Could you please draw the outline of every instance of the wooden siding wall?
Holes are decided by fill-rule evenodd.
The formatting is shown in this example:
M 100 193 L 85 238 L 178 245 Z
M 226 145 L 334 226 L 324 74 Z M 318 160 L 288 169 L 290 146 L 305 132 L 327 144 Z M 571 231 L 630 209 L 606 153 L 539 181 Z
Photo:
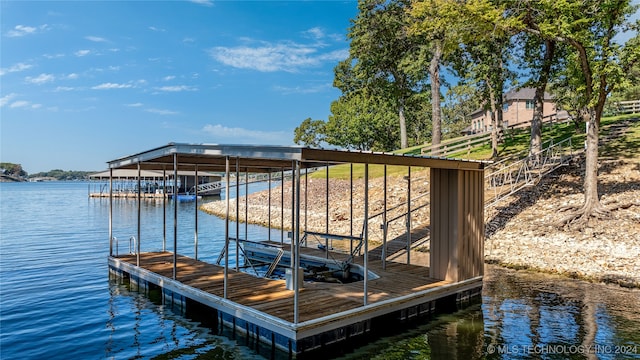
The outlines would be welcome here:
M 460 281 L 483 275 L 484 255 L 484 202 L 483 171 L 456 170 L 438 169 L 431 168 L 431 180 L 430 184 L 431 202 L 431 239 L 430 262 L 430 277 L 441 280 Z

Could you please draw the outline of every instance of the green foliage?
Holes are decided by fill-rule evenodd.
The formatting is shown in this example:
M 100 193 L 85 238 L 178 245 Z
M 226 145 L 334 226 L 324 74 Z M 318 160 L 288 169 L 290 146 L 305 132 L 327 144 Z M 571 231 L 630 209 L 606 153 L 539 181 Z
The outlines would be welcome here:
M 458 137 L 465 128 L 470 125 L 471 119 L 470 115 L 482 106 L 482 98 L 476 88 L 468 84 L 462 83 L 449 89 L 445 96 L 447 106 L 443 108 L 443 138 L 448 139 Z
M 27 172 L 23 170 L 21 164 L 17 164 L 5 162 L 1 162 L 3 163 L 0 163 L 0 172 L 4 175 L 5 175 L 18 178 L 23 178 L 27 176 Z
M 361 91 L 347 96 L 343 96 L 331 104 L 331 114 L 325 127 L 326 141 L 331 144 L 349 149 L 386 151 L 397 147 L 397 118 L 392 104 L 380 97 Z
M 636 35 L 627 41 L 622 51 L 621 57 L 621 61 L 624 71 L 624 76 L 622 80 L 613 91 L 608 101 L 610 108 L 604 110 L 610 113 L 616 113 L 616 102 L 621 101 L 640 100 L 640 33 L 636 33 Z M 640 26 L 640 20 L 633 28 L 637 30 Z
M 82 171 L 66 171 L 59 169 L 55 169 L 45 172 L 41 172 L 29 175 L 29 178 L 33 178 L 46 177 L 54 178 L 58 180 L 87 180 L 92 172 Z
M 303 145 L 313 147 L 319 147 L 324 140 L 325 134 L 325 122 L 321 120 L 313 120 L 310 118 L 306 118 L 301 124 L 301 125 L 294 130 L 294 143 L 299 145 Z
M 424 48 L 416 37 L 410 36 L 406 30 L 410 26 L 411 20 L 407 10 L 410 4 L 410 0 L 360 0 L 358 4 L 359 12 L 354 20 L 348 34 L 351 43 L 349 60 L 340 64 L 336 69 L 336 83 L 343 92 L 343 97 L 353 91 L 366 90 L 368 97 L 383 97 L 392 103 L 396 113 L 396 121 L 399 126 L 400 145 L 405 148 L 408 144 L 406 115 L 412 111 L 405 112 L 409 99 L 415 94 L 423 91 L 423 81 L 425 77 L 424 56 Z M 352 99 L 347 99 L 347 105 Z

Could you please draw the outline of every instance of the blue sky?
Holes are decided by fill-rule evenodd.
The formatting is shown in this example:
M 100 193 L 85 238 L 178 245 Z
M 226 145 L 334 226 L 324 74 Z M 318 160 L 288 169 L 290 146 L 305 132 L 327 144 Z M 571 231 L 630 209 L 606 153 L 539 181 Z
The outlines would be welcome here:
M 333 67 L 348 55 L 347 29 L 357 13 L 356 1 L 121 1 L 3 1 L 0 10 L 0 161 L 20 163 L 27 172 L 33 173 L 55 169 L 92 171 L 106 169 L 106 161 L 173 142 L 236 144 L 240 143 L 293 145 L 293 131 L 306 117 L 327 120 L 331 101 L 339 97 L 339 91 L 332 87 Z

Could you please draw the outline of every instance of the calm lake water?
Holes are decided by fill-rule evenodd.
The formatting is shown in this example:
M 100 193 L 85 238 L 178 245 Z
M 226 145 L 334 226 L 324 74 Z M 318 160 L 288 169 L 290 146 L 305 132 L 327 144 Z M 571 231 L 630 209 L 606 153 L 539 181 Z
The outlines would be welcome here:
M 68 182 L 44 183 L 0 183 L 0 359 L 133 359 L 263 359 L 261 355 L 241 341 L 222 336 L 194 321 L 174 313 L 155 299 L 129 291 L 127 287 L 109 279 L 107 265 L 109 200 L 88 198 L 88 183 Z M 501 359 L 566 359 L 640 359 L 640 291 L 544 275 L 488 267 L 481 301 L 457 312 L 431 317 L 397 335 L 380 339 L 342 354 L 345 359 L 469 359 L 478 358 Z M 221 250 L 224 229 L 219 219 L 200 212 L 199 219 L 198 253 L 201 259 L 213 261 Z M 143 201 L 142 251 L 162 249 L 163 201 Z M 128 250 L 128 238 L 136 233 L 137 215 L 136 200 L 116 200 L 114 207 L 114 235 L 120 239 L 120 251 Z M 178 225 L 179 235 L 178 252 L 190 256 L 194 255 L 193 203 L 179 203 Z M 168 228 L 167 242 L 172 244 L 173 206 L 167 209 Z M 249 237 L 266 236 L 267 229 L 248 226 Z M 281 236 L 279 231 L 272 231 L 273 240 Z M 241 236 L 246 231 L 243 224 L 239 226 Z

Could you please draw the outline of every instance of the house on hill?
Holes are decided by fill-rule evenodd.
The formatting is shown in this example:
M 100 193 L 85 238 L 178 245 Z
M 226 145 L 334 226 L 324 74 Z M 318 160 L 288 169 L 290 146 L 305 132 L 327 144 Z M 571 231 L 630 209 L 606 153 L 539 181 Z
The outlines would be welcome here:
M 507 92 L 504 96 L 503 107 L 503 123 L 499 124 L 504 128 L 511 127 L 516 127 L 521 124 L 524 126 L 529 124 L 533 118 L 535 88 L 522 88 Z M 491 114 L 489 110 L 480 109 L 471 114 L 471 127 L 468 129 L 470 133 L 478 133 L 492 130 L 491 119 Z M 548 119 L 555 115 L 557 110 L 553 97 L 549 93 L 544 92 L 543 118 Z

